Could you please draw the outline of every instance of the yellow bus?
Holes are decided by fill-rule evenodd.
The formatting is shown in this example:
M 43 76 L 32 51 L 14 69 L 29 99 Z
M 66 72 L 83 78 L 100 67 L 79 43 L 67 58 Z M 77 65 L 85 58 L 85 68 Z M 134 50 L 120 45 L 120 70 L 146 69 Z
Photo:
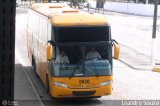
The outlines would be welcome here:
M 111 39 L 111 28 L 109 23 L 106 17 L 102 15 L 93 13 L 89 13 L 73 9 L 63 4 L 53 3 L 49 4 L 45 3 L 43 4 L 33 4 L 31 8 L 30 7 L 28 11 L 27 30 L 27 37 L 28 55 L 37 75 L 42 81 L 46 87 L 47 90 L 53 98 L 88 97 L 94 98 L 112 94 L 113 73 L 112 70 L 113 69 L 112 60 L 113 57 L 117 59 L 119 55 L 119 51 L 120 47 L 115 41 Z M 60 54 L 62 50 L 64 52 L 68 62 L 57 62 L 57 59 Z M 112 54 L 112 47 L 114 44 L 114 57 Z M 89 56 L 94 50 L 96 53 Z M 63 59 L 62 55 L 59 59 Z M 98 57 L 94 56 L 98 54 Z

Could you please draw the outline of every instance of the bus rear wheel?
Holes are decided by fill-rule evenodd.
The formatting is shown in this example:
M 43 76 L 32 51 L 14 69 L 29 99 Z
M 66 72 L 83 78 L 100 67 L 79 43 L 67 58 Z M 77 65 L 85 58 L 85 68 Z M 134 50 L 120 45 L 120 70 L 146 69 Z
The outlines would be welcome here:
M 32 64 L 34 72 L 37 78 L 39 78 L 39 77 L 36 71 L 36 64 L 35 59 L 32 54 Z

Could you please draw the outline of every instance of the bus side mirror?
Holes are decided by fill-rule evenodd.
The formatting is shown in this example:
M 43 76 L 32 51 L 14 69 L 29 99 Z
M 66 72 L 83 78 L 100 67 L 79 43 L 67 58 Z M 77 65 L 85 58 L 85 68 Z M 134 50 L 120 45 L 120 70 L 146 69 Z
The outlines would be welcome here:
M 118 44 L 114 44 L 114 59 L 118 59 L 119 58 L 120 50 L 120 45 Z
M 52 45 L 48 45 L 47 48 L 47 60 L 50 61 L 52 60 L 53 56 L 52 49 Z

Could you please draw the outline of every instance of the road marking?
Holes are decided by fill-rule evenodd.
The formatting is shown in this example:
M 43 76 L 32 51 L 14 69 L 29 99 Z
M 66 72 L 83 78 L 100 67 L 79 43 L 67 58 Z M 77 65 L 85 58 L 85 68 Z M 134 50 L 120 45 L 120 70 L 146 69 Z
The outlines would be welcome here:
M 31 80 L 23 67 L 22 66 L 23 70 L 23 71 L 27 77 L 32 87 L 35 92 L 38 99 L 41 105 L 41 106 L 45 106 L 44 105 L 41 99 L 40 98 L 38 93 L 34 86 L 32 81 Z M 23 61 L 20 57 L 19 51 L 18 53 L 15 49 L 15 55 L 16 55 L 19 62 L 19 63 L 23 63 Z

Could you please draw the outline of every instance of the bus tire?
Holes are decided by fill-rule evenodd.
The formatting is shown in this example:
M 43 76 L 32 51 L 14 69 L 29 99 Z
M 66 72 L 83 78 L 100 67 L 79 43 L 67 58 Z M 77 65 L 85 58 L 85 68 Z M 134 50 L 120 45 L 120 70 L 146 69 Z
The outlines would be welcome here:
M 32 60 L 31 63 L 33 67 L 35 63 L 34 62 L 34 56 L 32 54 Z
M 95 98 L 101 98 L 103 96 L 98 96 Z
M 34 72 L 37 78 L 39 78 L 39 77 L 36 71 L 36 65 L 34 57 L 32 55 L 32 64 L 34 65 L 32 65 L 34 69 Z

